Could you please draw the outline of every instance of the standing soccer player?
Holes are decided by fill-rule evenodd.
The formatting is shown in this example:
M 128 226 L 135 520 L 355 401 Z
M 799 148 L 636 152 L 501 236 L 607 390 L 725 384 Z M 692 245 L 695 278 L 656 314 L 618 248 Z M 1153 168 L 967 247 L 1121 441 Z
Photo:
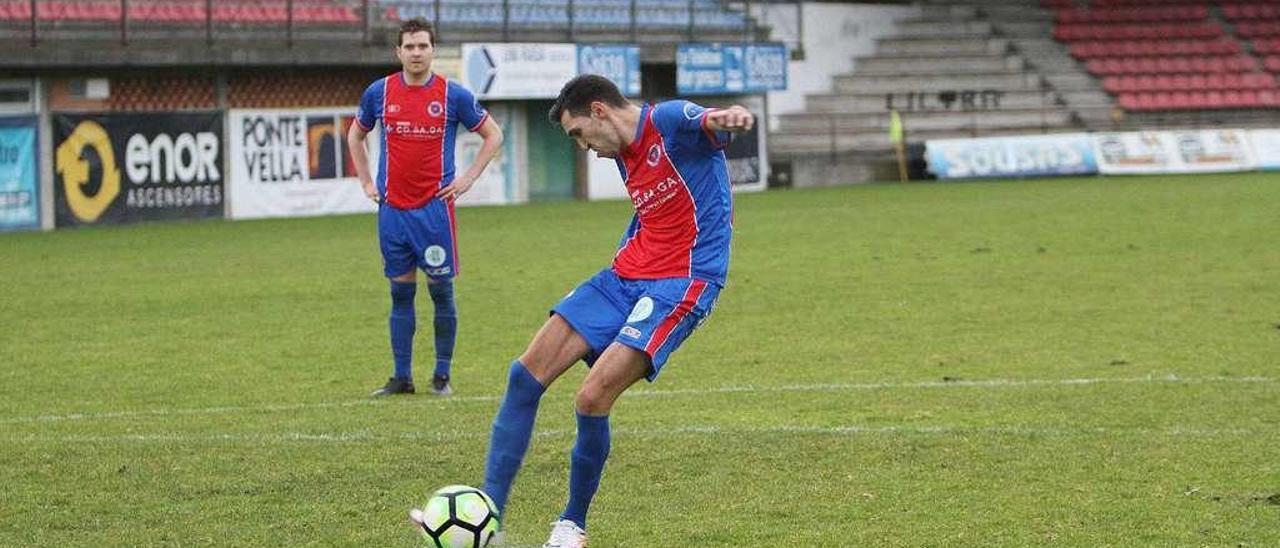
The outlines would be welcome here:
M 385 276 L 390 280 L 391 306 L 389 328 L 395 374 L 373 396 L 413 393 L 412 354 L 416 322 L 415 297 L 417 289 L 416 271 L 421 268 L 428 277 L 428 289 L 434 305 L 434 327 L 436 362 L 432 382 L 434 394 L 450 395 L 450 370 L 457 329 L 457 317 L 452 280 L 458 272 L 454 200 L 469 190 L 502 145 L 502 132 L 469 90 L 430 71 L 435 46 L 433 25 L 419 17 L 404 22 L 399 29 L 399 42 L 395 50 L 404 70 L 373 82 L 362 95 L 356 123 L 352 123 L 347 138 L 356 170 L 366 196 L 379 204 L 378 231 Z M 455 179 L 454 148 L 459 124 L 483 137 L 484 142 L 471 166 Z M 380 121 L 383 129 L 377 181 L 372 180 L 365 143 L 367 135 Z
M 585 74 L 566 83 L 548 115 L 582 148 L 616 161 L 636 211 L 612 263 L 561 300 L 520 358 L 510 366 L 507 390 L 493 425 L 484 488 L 502 511 L 529 444 L 539 401 L 547 386 L 581 358 L 591 367 L 576 395 L 577 436 L 571 455 L 568 505 L 553 526 L 546 548 L 586 547 L 586 517 L 610 450 L 609 413 L 618 396 L 640 379 L 655 380 L 671 354 L 711 312 L 727 275 L 732 223 L 732 197 L 724 149 L 733 133 L 750 130 L 755 117 L 741 106 L 711 110 L 681 99 L 642 107 L 628 102 L 609 79 Z

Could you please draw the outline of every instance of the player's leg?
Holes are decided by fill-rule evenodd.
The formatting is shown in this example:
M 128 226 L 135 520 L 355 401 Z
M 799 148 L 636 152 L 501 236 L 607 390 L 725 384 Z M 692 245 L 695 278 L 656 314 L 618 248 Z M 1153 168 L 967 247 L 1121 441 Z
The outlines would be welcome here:
M 416 332 L 416 316 L 415 301 L 417 288 L 416 277 L 416 258 L 412 247 L 405 242 L 403 227 L 397 211 L 390 207 L 382 207 L 379 212 L 379 237 L 384 266 L 384 272 L 390 283 L 391 307 L 388 319 L 389 335 L 394 367 L 392 376 L 382 388 L 374 392 L 374 396 L 408 393 L 413 393 L 415 389 L 412 380 L 413 339 Z
M 577 436 L 571 455 L 568 503 L 555 528 L 549 545 L 575 546 L 584 542 L 587 511 L 596 492 L 611 447 L 609 414 L 618 397 L 631 386 L 648 375 L 651 369 L 648 355 L 642 351 L 614 342 L 593 365 L 577 394 L 575 402 L 577 425 Z M 571 522 L 574 527 L 568 527 L 563 521 Z
M 610 448 L 609 414 L 618 397 L 641 378 L 655 380 L 672 353 L 683 343 L 711 312 L 719 291 L 718 287 L 693 279 L 667 279 L 625 283 L 642 291 L 616 333 L 616 338 L 592 368 L 578 394 L 575 404 L 578 414 L 578 432 L 571 458 L 570 495 L 565 511 L 553 529 L 552 540 L 559 535 L 564 542 L 548 541 L 547 546 L 577 546 L 585 544 L 586 515 L 599 483 Z
M 494 501 L 499 511 L 499 516 L 503 515 L 510 490 L 528 448 L 541 396 L 551 383 L 590 351 L 590 345 L 559 314 L 553 314 L 544 324 L 520 358 L 510 365 L 505 395 L 493 424 L 485 475 L 484 490 Z
M 449 382 L 451 371 L 451 362 L 456 339 L 458 321 L 456 304 L 454 298 L 454 285 L 452 279 L 432 280 L 427 286 L 434 305 L 434 336 L 436 359 L 432 389 L 437 395 L 448 395 L 452 392 Z
M 626 317 L 626 310 L 618 308 L 615 303 L 628 301 L 621 294 L 623 290 L 617 277 L 609 269 L 605 269 L 573 290 L 553 307 L 551 316 L 536 335 L 520 359 L 512 364 L 509 374 L 507 392 L 494 424 L 486 469 L 485 490 L 494 500 L 503 516 L 510 489 L 527 449 L 539 400 L 545 388 L 580 358 L 591 364 L 616 336 L 618 327 Z
M 453 206 L 434 199 L 423 207 L 413 212 L 411 237 L 418 252 L 419 266 L 429 277 L 428 289 L 434 306 L 433 326 L 436 360 L 432 381 L 432 391 L 438 395 L 449 395 L 451 391 L 450 381 L 452 360 L 457 334 L 458 317 L 454 294 L 453 278 L 458 274 L 456 227 Z
M 411 270 L 404 274 L 390 278 L 391 308 L 389 316 L 389 330 L 394 362 L 394 378 L 412 381 L 412 365 L 413 341 L 416 331 L 416 310 L 415 303 L 417 288 L 415 271 Z

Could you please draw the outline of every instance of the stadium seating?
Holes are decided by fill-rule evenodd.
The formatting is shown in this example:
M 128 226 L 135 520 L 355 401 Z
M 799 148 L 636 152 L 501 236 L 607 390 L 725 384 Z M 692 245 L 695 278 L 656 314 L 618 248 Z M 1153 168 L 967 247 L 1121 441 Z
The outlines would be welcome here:
M 576 28 L 605 30 L 630 28 L 632 24 L 632 0 L 573 0 L 571 11 L 569 0 L 509 0 L 505 6 L 503 0 L 441 0 L 439 19 L 452 26 L 490 28 L 501 27 L 506 14 L 510 26 L 518 28 L 563 28 L 573 24 Z M 727 10 L 712 0 L 639 0 L 634 5 L 636 26 L 648 29 L 684 29 L 690 26 L 720 30 L 746 29 L 747 21 L 744 13 Z M 391 21 L 419 17 L 435 20 L 435 0 L 378 0 L 383 16 Z
M 1121 108 L 1139 111 L 1213 109 L 1273 108 L 1279 87 L 1273 72 L 1280 66 L 1280 59 L 1271 60 L 1272 48 L 1280 49 L 1280 40 L 1272 41 L 1271 36 L 1280 37 L 1280 5 L 1273 2 L 1244 2 L 1222 3 L 1220 12 L 1227 25 L 1219 23 L 1211 2 L 1184 0 L 1094 0 L 1083 7 L 1074 2 L 1042 1 L 1042 5 L 1056 9 L 1053 36 L 1068 45 L 1072 55 L 1081 61 L 1088 72 L 1102 79 L 1102 88 L 1113 95 Z
M 39 20 L 57 22 L 90 22 L 119 21 L 123 15 L 121 2 L 114 0 L 53 0 L 36 3 L 36 16 Z M 127 0 L 127 17 L 133 21 L 178 24 L 204 23 L 208 19 L 205 0 Z M 212 19 L 220 23 L 264 23 L 277 24 L 290 20 L 289 3 L 285 0 L 220 0 L 213 2 Z M 292 20 L 300 24 L 354 23 L 361 20 L 353 4 L 339 0 L 292 0 Z M 3 0 L 0 4 L 0 20 L 28 20 L 31 16 L 29 1 Z
M 804 112 L 781 113 L 771 133 L 770 154 L 791 161 L 793 176 L 821 169 L 816 165 L 850 165 L 858 155 L 876 155 L 892 149 L 889 133 L 890 109 L 897 110 L 911 140 L 1072 131 L 1081 129 L 1079 121 L 1029 64 L 1029 60 L 1012 52 L 1009 38 L 997 35 L 990 22 L 984 20 L 978 6 L 927 6 L 919 16 L 895 21 L 893 32 L 877 38 L 875 53 L 855 58 L 852 72 L 833 76 L 830 93 L 807 95 Z M 832 160 L 843 154 L 851 155 L 844 160 Z
M 206 0 L 128 0 L 125 4 L 128 18 L 136 22 L 179 25 L 204 23 L 210 19 L 215 23 L 246 25 L 277 25 L 291 20 L 300 25 L 350 24 L 359 22 L 362 2 L 351 0 L 292 0 L 292 8 L 288 0 L 218 0 L 211 3 L 211 12 L 206 14 Z M 438 19 L 452 26 L 466 28 L 499 28 L 506 18 L 509 26 L 528 29 L 562 29 L 572 25 L 584 29 L 614 30 L 632 27 L 633 0 L 573 0 L 571 9 L 569 0 L 464 0 L 440 0 Z M 677 30 L 693 27 L 723 31 L 746 30 L 747 19 L 744 13 L 727 9 L 714 0 L 638 0 L 634 6 L 634 22 L 639 28 Z M 118 0 L 43 0 L 36 5 L 36 19 L 44 21 L 63 23 L 121 21 L 122 3 Z M 374 0 L 379 12 L 385 20 L 396 21 L 416 17 L 437 20 L 437 0 Z M 21 21 L 31 19 L 30 3 L 25 0 L 0 0 L 0 21 Z

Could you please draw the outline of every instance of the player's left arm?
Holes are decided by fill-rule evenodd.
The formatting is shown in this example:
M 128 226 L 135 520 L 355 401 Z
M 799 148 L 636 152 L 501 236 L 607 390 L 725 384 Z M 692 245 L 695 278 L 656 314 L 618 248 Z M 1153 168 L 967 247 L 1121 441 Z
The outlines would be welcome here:
M 450 101 L 455 107 L 457 114 L 457 121 L 471 131 L 478 133 L 483 138 L 483 143 L 474 160 L 467 170 L 438 192 L 438 196 L 447 202 L 453 200 L 469 191 L 472 186 L 501 148 L 504 137 L 501 128 L 487 111 L 479 103 L 472 92 L 464 87 L 451 82 L 449 90 Z
M 474 160 L 464 174 L 455 178 L 451 184 L 442 188 L 438 194 L 445 201 L 453 200 L 470 190 L 472 186 L 501 148 L 504 138 L 501 128 L 491 117 L 486 117 L 476 132 L 482 137 L 483 143 Z
M 705 115 L 705 122 L 706 128 L 714 132 L 721 132 L 742 133 L 750 131 L 754 125 L 754 115 L 744 107 L 737 105 L 722 109 L 711 109 Z
M 736 105 L 726 108 L 707 108 L 686 100 L 674 100 L 661 103 L 654 107 L 653 120 L 658 128 L 668 140 L 669 144 L 701 153 L 720 150 L 728 146 L 734 134 L 749 131 L 754 125 L 755 119 L 753 114 L 742 106 Z

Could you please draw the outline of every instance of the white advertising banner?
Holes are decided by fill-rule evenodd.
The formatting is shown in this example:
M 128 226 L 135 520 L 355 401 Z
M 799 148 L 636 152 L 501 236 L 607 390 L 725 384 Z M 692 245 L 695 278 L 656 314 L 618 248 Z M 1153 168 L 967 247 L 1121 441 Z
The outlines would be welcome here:
M 1100 133 L 1092 136 L 1100 173 L 1107 174 L 1198 173 L 1247 171 L 1255 168 L 1256 163 L 1246 133 L 1238 129 L 1218 129 L 1212 130 L 1154 131 L 1118 133 Z
M 458 199 L 458 206 L 477 205 L 496 205 L 518 203 L 527 201 L 527 182 L 525 178 L 525 155 L 522 151 L 524 128 L 524 114 L 518 103 L 487 103 L 486 107 L 492 119 L 499 124 L 505 137 L 502 147 L 469 192 Z M 483 139 L 478 134 L 469 132 L 460 127 L 455 147 L 455 176 L 461 175 L 471 166 L 483 143 Z
M 364 194 L 357 180 L 346 149 L 345 135 L 356 109 L 315 109 L 286 111 L 266 110 L 231 110 L 228 114 L 228 133 L 230 160 L 228 188 L 229 218 L 238 219 L 327 215 L 376 211 L 376 207 Z M 376 129 L 369 137 L 371 160 L 378 157 L 380 140 Z
M 538 43 L 468 43 L 461 46 L 462 66 L 462 84 L 473 92 L 479 99 L 535 99 L 555 98 L 564 84 L 578 74 L 578 50 L 576 44 Z
M 1170 132 L 1174 142 L 1178 160 L 1186 172 L 1220 172 L 1251 171 L 1257 166 L 1245 131 L 1240 129 L 1214 129 L 1212 130 L 1194 130 Z
M 1089 136 L 1083 133 L 931 140 L 926 141 L 926 158 L 928 169 L 940 179 L 1001 178 L 1033 177 L 1096 174 L 1098 170 Z
M 1092 143 L 1100 173 L 1109 174 L 1167 173 L 1173 170 L 1173 154 L 1162 132 L 1097 133 L 1092 135 Z
M 228 116 L 230 148 L 229 217 L 235 219 L 311 216 L 375 212 L 377 206 L 365 196 L 358 182 L 345 139 L 356 108 L 346 109 L 268 110 L 230 110 Z M 487 107 L 506 135 L 503 147 L 469 192 L 458 200 L 458 206 L 508 204 L 523 201 L 521 138 L 523 117 L 511 104 L 494 104 Z M 479 136 L 459 126 L 455 151 L 455 176 L 471 166 L 483 142 Z M 366 138 L 372 176 L 377 177 L 381 147 L 380 124 Z
M 1257 129 L 1248 131 L 1248 135 L 1258 169 L 1270 171 L 1280 170 L 1280 129 Z

